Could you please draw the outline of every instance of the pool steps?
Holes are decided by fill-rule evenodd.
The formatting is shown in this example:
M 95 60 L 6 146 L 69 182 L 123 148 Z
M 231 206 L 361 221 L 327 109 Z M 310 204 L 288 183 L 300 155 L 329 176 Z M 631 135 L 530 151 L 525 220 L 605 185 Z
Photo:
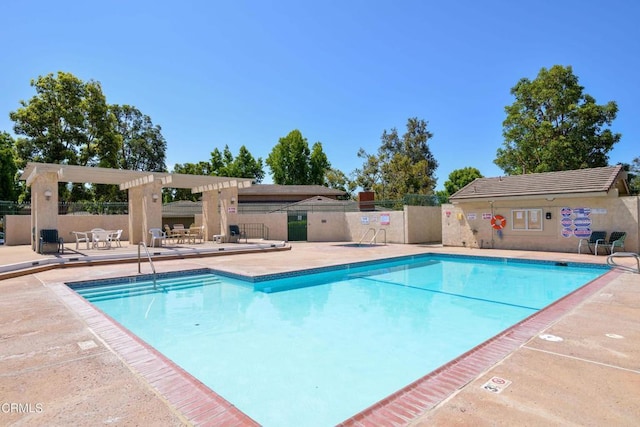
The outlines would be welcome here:
M 154 285 L 153 281 L 148 281 L 136 283 L 122 283 L 78 288 L 73 289 L 89 301 L 101 301 L 115 299 L 125 295 L 126 297 L 164 292 L 187 289 L 195 287 L 214 285 L 220 283 L 220 277 L 210 274 L 205 275 L 193 275 L 180 278 L 178 277 L 157 280 L 157 289 L 154 289 Z

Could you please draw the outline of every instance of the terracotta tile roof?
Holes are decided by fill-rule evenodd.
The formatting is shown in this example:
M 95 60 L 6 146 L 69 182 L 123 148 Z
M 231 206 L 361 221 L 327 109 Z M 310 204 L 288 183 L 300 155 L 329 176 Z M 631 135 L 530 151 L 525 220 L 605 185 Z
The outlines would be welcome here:
M 484 178 L 478 178 L 455 193 L 450 198 L 451 202 L 476 199 L 513 197 L 522 196 L 542 196 L 587 193 L 600 193 L 605 194 L 616 186 L 622 189 L 620 195 L 629 194 L 625 179 L 626 173 L 621 165 L 614 166 L 554 172 Z

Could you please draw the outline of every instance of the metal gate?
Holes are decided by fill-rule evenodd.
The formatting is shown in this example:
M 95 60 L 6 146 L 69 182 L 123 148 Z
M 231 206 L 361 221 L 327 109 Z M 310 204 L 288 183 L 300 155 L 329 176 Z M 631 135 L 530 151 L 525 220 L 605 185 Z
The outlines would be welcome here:
M 307 241 L 307 211 L 288 211 L 288 241 Z

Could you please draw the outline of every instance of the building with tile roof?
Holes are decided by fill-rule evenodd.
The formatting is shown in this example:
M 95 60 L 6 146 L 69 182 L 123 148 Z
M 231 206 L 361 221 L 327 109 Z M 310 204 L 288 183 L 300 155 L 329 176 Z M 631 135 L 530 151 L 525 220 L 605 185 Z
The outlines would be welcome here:
M 581 239 L 588 238 L 593 230 L 606 231 L 608 236 L 613 231 L 627 232 L 624 251 L 638 252 L 639 236 L 638 219 L 640 208 L 637 196 L 630 196 L 626 173 L 621 165 L 607 167 L 476 179 L 451 196 L 447 205 L 443 205 L 443 244 L 451 246 L 465 246 L 473 248 L 490 248 L 576 252 Z

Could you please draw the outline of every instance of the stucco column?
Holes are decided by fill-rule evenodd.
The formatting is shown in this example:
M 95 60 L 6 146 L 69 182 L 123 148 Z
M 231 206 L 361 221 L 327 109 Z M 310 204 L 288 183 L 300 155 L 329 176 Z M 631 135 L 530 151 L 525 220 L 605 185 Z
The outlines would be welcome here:
M 229 225 L 238 224 L 238 209 L 237 205 L 238 195 L 238 188 L 234 186 L 222 189 L 220 195 L 220 223 L 222 234 L 226 235 L 224 240 L 229 241 Z
M 41 229 L 58 229 L 58 176 L 57 172 L 45 172 L 37 175 L 31 184 L 31 225 L 32 231 L 31 244 L 34 251 L 38 250 L 38 243 Z
M 148 232 L 150 228 L 162 228 L 162 185 L 160 180 L 134 187 L 128 189 L 129 207 L 129 235 L 130 243 L 137 245 L 140 241 L 148 242 L 150 236 Z
M 205 240 L 212 239 L 213 235 L 217 234 L 221 234 L 220 213 L 218 209 L 218 190 L 211 190 L 202 192 L 202 208 L 204 232 Z
M 142 206 L 140 202 L 142 198 L 142 187 L 133 187 L 128 189 L 128 200 L 129 232 L 129 243 L 136 246 L 141 241 L 146 241 L 148 236 L 143 236 L 142 231 Z

